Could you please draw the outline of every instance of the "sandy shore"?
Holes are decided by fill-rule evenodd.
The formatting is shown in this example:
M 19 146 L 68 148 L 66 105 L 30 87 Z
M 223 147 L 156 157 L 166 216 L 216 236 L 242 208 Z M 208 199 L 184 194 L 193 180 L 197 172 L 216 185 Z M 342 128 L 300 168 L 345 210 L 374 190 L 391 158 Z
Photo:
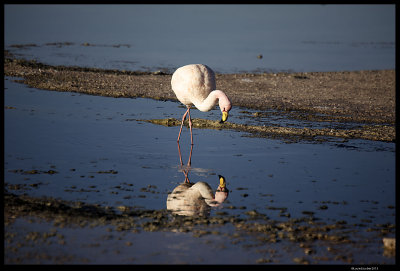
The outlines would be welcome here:
M 293 118 L 310 119 L 314 121 L 360 122 L 374 126 L 374 130 L 386 136 L 381 140 L 388 141 L 395 141 L 395 70 L 380 70 L 378 71 L 328 72 L 261 74 L 217 74 L 217 88 L 227 93 L 234 106 L 238 106 L 260 110 L 276 109 L 289 114 Z M 165 100 L 177 100 L 170 86 L 171 75 L 160 72 L 150 73 L 76 67 L 54 66 L 47 65 L 33 61 L 15 59 L 5 51 L 4 72 L 6 76 L 21 77 L 24 83 L 32 87 L 49 90 L 79 92 L 96 95 L 119 97 L 144 97 Z

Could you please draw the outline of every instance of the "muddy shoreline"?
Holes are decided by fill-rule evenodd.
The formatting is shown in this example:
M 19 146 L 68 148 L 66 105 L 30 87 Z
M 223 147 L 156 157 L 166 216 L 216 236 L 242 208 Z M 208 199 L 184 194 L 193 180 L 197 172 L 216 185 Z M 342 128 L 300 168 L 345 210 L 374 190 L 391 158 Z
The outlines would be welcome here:
M 380 141 L 386 141 L 391 142 L 394 137 L 394 130 L 389 127 L 381 125 L 370 126 L 368 125 L 358 129 L 333 129 L 325 128 L 321 129 L 305 128 L 279 127 L 265 126 L 249 125 L 230 123 L 228 122 L 221 124 L 217 121 L 202 119 L 192 119 L 193 127 L 200 129 L 227 129 L 250 133 L 254 136 L 258 137 L 262 137 L 282 139 L 286 139 L 286 142 L 297 142 L 301 140 L 324 142 L 322 141 L 328 141 L 327 137 L 342 138 L 344 143 L 349 139 L 359 138 L 362 139 Z M 181 120 L 173 118 L 169 118 L 167 119 L 137 120 L 165 126 L 169 127 L 181 125 Z M 188 120 L 185 120 L 184 125 L 188 126 Z
M 312 114 L 324 114 L 345 117 L 349 120 L 356 122 L 395 123 L 395 70 L 380 70 L 378 71 L 330 72 L 252 74 L 217 74 L 217 89 L 223 90 L 230 98 L 234 106 L 263 110 L 272 109 L 287 111 L 303 111 Z M 77 92 L 96 95 L 116 97 L 140 97 L 167 100 L 177 100 L 170 86 L 171 74 L 160 71 L 151 73 L 138 71 L 110 70 L 70 66 L 52 66 L 37 62 L 33 60 L 16 59 L 5 51 L 4 69 L 5 75 L 25 78 L 24 83 L 33 87 L 50 90 Z
M 370 125 L 366 130 L 375 131 L 368 136 L 359 137 L 355 132 L 353 137 L 384 141 L 395 141 L 395 70 L 382 70 L 380 71 L 330 72 L 259 74 L 217 74 L 217 88 L 226 92 L 235 106 L 259 110 L 277 110 L 282 114 L 286 114 L 291 118 L 318 121 L 352 122 Z M 23 78 L 21 82 L 35 88 L 58 91 L 76 92 L 94 95 L 117 97 L 141 97 L 162 100 L 177 100 L 170 86 L 171 75 L 163 72 L 153 72 L 108 70 L 93 68 L 57 66 L 48 65 L 31 60 L 16 59 L 5 50 L 4 75 Z M 328 132 L 325 136 L 332 136 Z
M 128 232 L 133 233 L 161 231 L 178 232 L 191 232 L 197 238 L 207 235 L 223 235 L 233 243 L 256 235 L 253 246 L 259 246 L 259 242 L 273 244 L 287 241 L 304 250 L 304 255 L 309 257 L 302 257 L 292 258 L 293 262 L 298 264 L 323 263 L 332 260 L 347 264 L 353 263 L 353 258 L 348 251 L 349 247 L 356 247 L 360 244 L 371 242 L 364 238 L 356 240 L 348 236 L 347 232 L 376 232 L 380 239 L 395 231 L 395 224 L 378 224 L 368 227 L 361 225 L 352 225 L 343 220 L 330 224 L 322 223 L 310 213 L 304 212 L 304 217 L 287 219 L 282 221 L 271 220 L 266 215 L 255 210 L 244 211 L 245 217 L 241 218 L 223 211 L 219 212 L 214 217 L 187 217 L 171 214 L 166 210 L 146 210 L 133 208 L 125 206 L 118 206 L 117 209 L 88 204 L 81 202 L 71 202 L 49 198 L 37 198 L 26 196 L 17 196 L 11 193 L 5 192 L 5 226 L 13 223 L 15 219 L 22 217 L 30 217 L 36 221 L 44 220 L 52 223 L 55 228 L 47 232 L 29 232 L 24 239 L 26 243 L 32 243 L 50 242 L 60 236 L 56 229 L 61 229 L 65 227 L 71 227 L 90 228 L 102 226 L 107 226 L 110 232 L 124 233 Z M 330 257 L 320 257 L 315 254 L 321 244 L 326 250 L 331 251 Z M 5 234 L 5 241 L 13 244 L 14 234 Z M 276 260 L 261 258 L 256 263 L 272 263 Z M 224 232 L 225 225 L 233 225 L 234 232 Z M 393 250 L 385 250 L 384 253 L 393 256 Z M 11 261 L 15 264 L 23 260 L 18 258 Z M 66 245 L 63 240 L 58 240 L 59 245 Z M 37 255 L 39 261 L 44 255 Z M 227 208 L 236 209 L 235 205 Z

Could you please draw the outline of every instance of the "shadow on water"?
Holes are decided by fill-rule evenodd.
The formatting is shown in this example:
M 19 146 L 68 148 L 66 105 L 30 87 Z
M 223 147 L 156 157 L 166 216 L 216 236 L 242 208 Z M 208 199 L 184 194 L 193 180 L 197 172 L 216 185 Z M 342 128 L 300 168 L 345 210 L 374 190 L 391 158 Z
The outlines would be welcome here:
M 39 200 L 39 206 L 53 213 L 51 219 L 33 212 L 17 217 L 15 213 L 8 214 L 5 226 L 5 263 L 252 263 L 394 263 L 394 257 L 384 253 L 382 238 L 395 236 L 395 155 L 393 143 L 352 140 L 338 144 L 331 142 L 316 144 L 302 142 L 287 144 L 280 140 L 264 138 L 248 138 L 244 133 L 227 130 L 193 129 L 196 143 L 192 150 L 189 137 L 184 136 L 178 149 L 178 159 L 176 140 L 179 128 L 156 125 L 130 119 L 180 118 L 183 110 L 178 103 L 141 99 L 111 98 L 38 90 L 13 82 L 11 78 L 5 78 L 4 190 L 16 196 L 13 207 L 24 208 L 18 204 L 24 196 Z M 207 197 L 196 196 L 202 207 L 193 206 L 197 213 L 193 216 L 182 216 L 167 212 L 168 200 L 176 196 L 176 188 L 182 185 L 192 188 L 199 183 L 210 193 Z M 83 219 L 70 226 L 59 213 L 66 212 L 84 212 Z M 223 174 L 230 198 L 218 197 L 214 189 L 222 183 L 218 174 Z M 206 115 L 194 109 L 193 117 L 217 118 L 212 111 Z M 95 210 L 101 211 L 96 223 L 89 218 Z M 232 110 L 232 120 L 241 121 L 239 111 Z M 179 150 L 188 154 L 188 163 L 184 164 Z M 54 211 L 51 206 L 62 206 Z M 178 212 L 187 212 L 180 206 Z

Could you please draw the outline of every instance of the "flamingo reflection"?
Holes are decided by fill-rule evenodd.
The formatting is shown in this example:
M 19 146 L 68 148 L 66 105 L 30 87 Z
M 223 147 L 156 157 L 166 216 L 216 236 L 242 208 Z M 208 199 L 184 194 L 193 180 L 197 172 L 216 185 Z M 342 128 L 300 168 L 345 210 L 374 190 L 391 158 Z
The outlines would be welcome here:
M 188 176 L 191 168 L 191 160 L 193 148 L 193 144 L 191 146 L 189 158 L 185 167 L 183 164 L 180 147 L 178 142 L 178 149 L 181 169 L 185 177 L 184 182 L 180 184 L 168 195 L 167 202 L 167 209 L 178 215 L 193 216 L 208 216 L 212 207 L 218 206 L 227 199 L 229 192 L 226 186 L 226 181 L 224 177 L 218 174 L 219 184 L 214 195 L 212 188 L 208 183 L 204 182 L 191 183 Z

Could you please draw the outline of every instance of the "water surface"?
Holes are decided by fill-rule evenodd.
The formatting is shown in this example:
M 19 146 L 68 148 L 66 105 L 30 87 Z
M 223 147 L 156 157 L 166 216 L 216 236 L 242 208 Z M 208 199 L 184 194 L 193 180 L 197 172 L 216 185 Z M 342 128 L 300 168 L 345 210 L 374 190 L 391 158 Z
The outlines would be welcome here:
M 5 5 L 5 47 L 16 55 L 41 61 L 49 64 L 97 67 L 110 69 L 147 70 L 153 71 L 163 69 L 170 71 L 187 64 L 196 63 L 206 64 L 218 72 L 228 73 L 239 72 L 266 72 L 289 71 L 293 72 L 394 69 L 395 65 L 395 5 Z M 15 47 L 11 45 L 34 45 L 35 46 Z
M 113 98 L 39 90 L 16 83 L 9 77 L 5 81 L 5 185 L 9 192 L 39 197 L 44 196 L 117 208 L 122 205 L 145 209 L 165 209 L 168 194 L 186 178 L 181 171 L 176 138 L 180 127 L 166 127 L 135 120 L 140 119 L 179 117 L 185 111 L 179 103 L 157 101 L 146 99 Z M 191 182 L 204 181 L 216 189 L 219 174 L 225 176 L 230 193 L 226 202 L 211 211 L 211 216 L 220 211 L 246 218 L 245 212 L 255 210 L 277 220 L 300 217 L 311 212 L 323 223 L 334 223 L 345 220 L 347 224 L 364 224 L 355 236 L 369 236 L 371 243 L 365 248 L 350 249 L 356 263 L 391 263 L 395 259 L 383 256 L 381 237 L 374 232 L 370 233 L 365 230 L 378 224 L 395 224 L 395 144 L 362 140 L 316 144 L 305 142 L 288 144 L 281 140 L 248 137 L 246 133 L 224 130 L 194 129 L 194 145 L 192 157 L 192 166 L 189 176 Z M 290 249 L 291 243 L 283 240 L 272 247 L 281 251 L 278 256 L 270 251 L 247 245 L 249 241 L 233 242 L 219 235 L 207 235 L 203 238 L 194 237 L 189 233 L 107 233 L 103 227 L 92 229 L 59 229 L 68 244 L 53 244 L 49 253 L 59 254 L 66 249 L 75 256 L 65 262 L 73 263 L 161 263 L 254 263 L 265 255 L 274 258 L 277 263 L 293 263 L 292 258 L 302 255 L 302 250 Z M 30 225 L 20 219 L 8 227 L 5 231 L 26 231 L 51 229 L 51 225 L 43 222 Z M 190 149 L 190 138 L 188 130 L 184 128 L 180 144 L 184 163 L 187 161 Z M 205 114 L 195 110 L 192 117 L 219 119 L 219 114 L 216 109 Z M 236 108 L 230 121 L 245 121 Z M 193 246 L 205 247 L 193 256 Z M 343 263 L 340 259 L 321 263 Z M 148 246 L 149 241 L 158 242 L 156 246 Z M 233 232 L 228 224 L 223 231 Z M 19 252 L 30 251 L 29 247 L 23 247 Z M 317 249 L 323 254 L 326 248 Z M 35 169 L 38 174 L 28 174 Z M 43 246 L 43 253 L 50 250 Z M 93 246 L 98 253 L 92 253 Z M 221 257 L 215 257 L 216 250 Z M 34 260 L 27 258 L 26 263 Z

